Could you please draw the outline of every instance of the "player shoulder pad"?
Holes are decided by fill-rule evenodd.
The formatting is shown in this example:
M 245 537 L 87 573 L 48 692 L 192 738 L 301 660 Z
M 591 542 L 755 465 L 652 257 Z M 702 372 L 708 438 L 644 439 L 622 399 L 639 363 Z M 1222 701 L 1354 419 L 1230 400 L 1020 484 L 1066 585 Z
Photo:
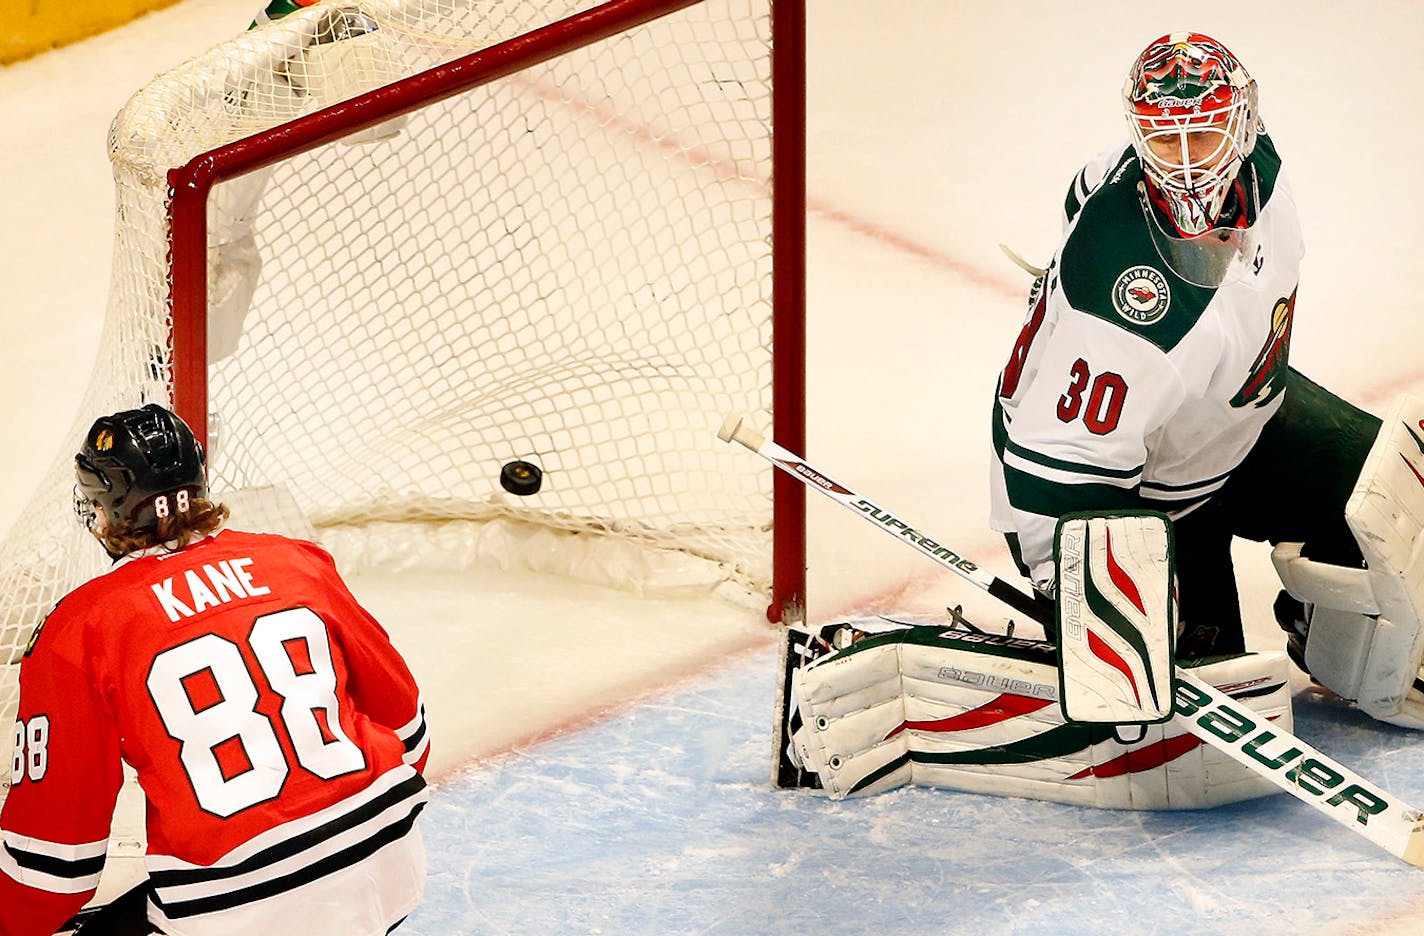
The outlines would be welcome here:
M 1069 232 L 1060 254 L 1059 281 L 1064 298 L 1073 309 L 1142 337 L 1165 352 L 1170 352 L 1199 320 L 1216 290 L 1195 286 L 1176 276 L 1155 250 L 1139 201 L 1138 186 L 1144 175 L 1137 157 L 1129 147 L 1105 181 L 1089 194 Z
M 1248 160 L 1253 168 L 1261 206 L 1268 204 L 1276 188 L 1277 181 L 1281 176 L 1282 160 L 1270 137 L 1263 128 L 1258 134 L 1256 144 Z
M 72 592 L 60 598 L 35 627 L 27 641 L 23 654 L 23 658 L 29 658 L 37 647 L 42 633 L 47 625 L 59 612 L 65 601 L 76 592 Z M 85 603 L 81 602 L 81 606 Z
M 288 548 L 301 555 L 325 573 L 339 573 L 334 557 L 326 548 L 319 544 L 305 539 L 274 534 L 269 535 L 280 541 Z
M 1130 144 L 1123 144 L 1115 148 L 1099 154 L 1085 164 L 1075 176 L 1068 189 L 1063 206 L 1064 216 L 1070 224 L 1076 217 L 1090 196 L 1102 186 L 1105 181 L 1115 176 L 1120 168 L 1134 156 Z

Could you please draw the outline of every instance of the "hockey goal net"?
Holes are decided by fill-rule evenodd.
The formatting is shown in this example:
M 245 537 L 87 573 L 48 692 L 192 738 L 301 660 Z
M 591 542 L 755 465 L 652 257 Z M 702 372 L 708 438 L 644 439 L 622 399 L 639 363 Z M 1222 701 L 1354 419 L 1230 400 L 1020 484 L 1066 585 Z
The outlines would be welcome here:
M 111 299 L 92 382 L 70 435 L 75 447 L 95 416 L 153 401 L 171 402 L 209 444 L 212 489 L 241 503 L 250 491 L 287 509 L 350 570 L 429 563 L 529 562 L 638 587 L 728 585 L 769 600 L 774 613 L 800 604 L 804 569 L 798 485 L 777 488 L 761 462 L 716 440 L 724 414 L 742 411 L 795 445 L 801 431 L 800 110 L 803 99 L 799 3 L 758 0 L 617 0 L 603 4 L 514 0 L 328 0 L 245 34 L 165 74 L 137 93 L 115 119 L 109 139 L 118 201 Z M 0 551 L 0 724 L 13 717 L 17 665 L 33 629 L 57 599 L 104 567 L 102 554 L 69 513 L 73 446 L 67 447 Z M 501 467 L 517 459 L 543 469 L 541 489 L 519 497 L 500 487 Z

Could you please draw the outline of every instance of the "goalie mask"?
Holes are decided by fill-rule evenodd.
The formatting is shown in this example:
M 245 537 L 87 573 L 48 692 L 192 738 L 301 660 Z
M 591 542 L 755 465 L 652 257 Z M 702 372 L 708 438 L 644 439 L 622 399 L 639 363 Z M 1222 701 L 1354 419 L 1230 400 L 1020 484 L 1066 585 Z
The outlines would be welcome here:
M 1155 40 L 1136 60 L 1124 85 L 1123 100 L 1135 150 L 1147 181 L 1139 193 L 1158 252 L 1185 280 L 1211 288 L 1222 282 L 1232 261 L 1251 253 L 1258 201 L 1254 175 L 1246 161 L 1254 149 L 1259 126 L 1257 85 L 1233 54 L 1217 41 L 1199 33 L 1174 33 Z
M 131 524 L 136 530 L 155 528 L 161 518 L 174 513 L 186 513 L 192 500 L 208 496 L 204 451 L 185 422 L 171 411 L 154 403 L 140 409 L 125 411 L 96 420 L 76 457 L 75 510 L 81 521 L 92 531 L 97 518 L 95 507 L 102 508 L 108 525 Z

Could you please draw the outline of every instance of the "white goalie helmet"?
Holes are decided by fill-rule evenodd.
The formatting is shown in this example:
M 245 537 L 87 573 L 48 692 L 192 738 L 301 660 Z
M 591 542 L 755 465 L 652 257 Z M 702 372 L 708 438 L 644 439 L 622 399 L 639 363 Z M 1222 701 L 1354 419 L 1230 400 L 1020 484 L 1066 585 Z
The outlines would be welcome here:
M 1149 199 L 1171 223 L 1173 230 L 1153 230 L 1160 248 L 1177 255 L 1166 260 L 1187 265 L 1188 279 L 1208 286 L 1231 255 L 1241 253 L 1243 233 L 1255 220 L 1254 180 L 1240 178 L 1243 166 L 1255 147 L 1259 126 L 1257 85 L 1234 55 L 1216 39 L 1197 33 L 1182 32 L 1163 36 L 1149 44 L 1133 64 L 1122 92 L 1133 145 L 1148 181 L 1143 208 Z

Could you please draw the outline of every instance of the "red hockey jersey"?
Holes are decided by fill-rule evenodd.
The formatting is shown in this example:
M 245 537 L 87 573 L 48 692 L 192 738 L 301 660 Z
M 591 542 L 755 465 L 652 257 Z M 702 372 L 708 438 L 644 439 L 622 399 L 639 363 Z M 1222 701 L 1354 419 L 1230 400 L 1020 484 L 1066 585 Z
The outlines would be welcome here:
M 130 557 L 65 597 L 42 625 L 23 660 L 11 790 L 0 816 L 0 935 L 50 934 L 90 898 L 100 878 L 123 759 L 135 768 L 146 797 L 151 918 L 168 933 L 295 932 L 316 903 L 337 903 L 348 916 L 342 932 L 384 932 L 414 906 L 424 877 L 415 820 L 427 797 L 422 772 L 428 750 L 424 714 L 414 680 L 383 629 L 352 597 L 327 554 L 312 543 L 227 530 L 176 552 L 155 551 Z M 342 916 L 326 914 L 313 932 L 327 932 Z

